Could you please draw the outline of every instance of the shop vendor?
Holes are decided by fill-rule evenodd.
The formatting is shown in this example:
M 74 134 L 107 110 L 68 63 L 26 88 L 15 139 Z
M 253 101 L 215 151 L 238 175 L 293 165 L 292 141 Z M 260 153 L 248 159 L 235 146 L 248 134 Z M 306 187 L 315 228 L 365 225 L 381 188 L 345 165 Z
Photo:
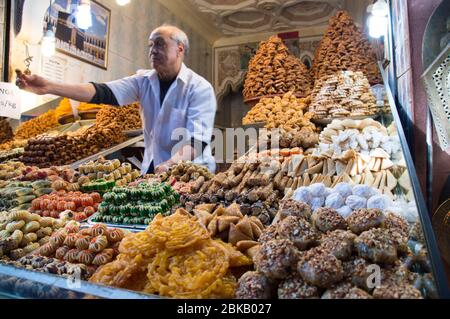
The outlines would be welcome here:
M 143 117 L 145 142 L 146 149 L 142 167 L 142 173 L 153 172 L 160 173 L 166 171 L 173 165 L 181 161 L 191 160 L 195 163 L 207 166 L 213 173 L 215 169 L 215 164 L 210 145 L 217 104 L 213 88 L 210 83 L 187 67 L 183 62 L 189 50 L 189 41 L 185 32 L 173 26 L 164 25 L 154 30 L 149 37 L 149 57 L 153 70 L 137 75 L 106 83 L 70 84 L 63 84 L 51 82 L 38 75 L 31 75 L 21 74 L 17 82 L 20 88 L 40 95 L 49 94 L 67 97 L 78 101 L 119 106 L 127 105 L 137 101 L 141 103 Z

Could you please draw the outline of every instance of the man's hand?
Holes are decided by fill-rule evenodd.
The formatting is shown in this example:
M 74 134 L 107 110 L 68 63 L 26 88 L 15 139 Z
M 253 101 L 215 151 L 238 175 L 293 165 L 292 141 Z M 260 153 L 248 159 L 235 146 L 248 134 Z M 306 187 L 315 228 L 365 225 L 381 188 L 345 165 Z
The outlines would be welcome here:
M 166 172 L 175 164 L 169 160 L 169 161 L 164 162 L 159 165 L 155 168 L 155 174 L 161 174 Z
M 40 76 L 36 75 L 27 75 L 21 72 L 16 71 L 17 75 L 17 79 L 16 83 L 19 87 L 21 89 L 40 95 L 48 94 L 49 92 L 49 84 L 51 83 L 44 78 Z

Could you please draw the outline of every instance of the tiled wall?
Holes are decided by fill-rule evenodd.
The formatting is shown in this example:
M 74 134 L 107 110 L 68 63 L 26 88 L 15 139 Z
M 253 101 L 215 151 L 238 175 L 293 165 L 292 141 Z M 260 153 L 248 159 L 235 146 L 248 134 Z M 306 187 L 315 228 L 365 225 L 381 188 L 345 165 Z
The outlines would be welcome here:
M 166 23 L 176 25 L 185 31 L 190 38 L 191 46 L 190 53 L 185 62 L 193 70 L 211 81 L 212 73 L 211 53 L 212 47 L 201 35 L 197 33 L 170 12 L 157 1 L 139 0 L 133 0 L 129 5 L 122 7 L 117 5 L 115 0 L 97 0 L 111 10 L 111 24 L 109 44 L 109 55 L 108 70 L 104 70 L 59 53 L 56 55 L 67 59 L 69 65 L 68 70 L 74 72 L 65 77 L 67 82 L 85 82 L 92 81 L 103 82 L 134 74 L 140 69 L 149 69 L 149 65 L 147 57 L 147 43 L 150 32 L 159 25 Z M 12 69 L 18 67 L 24 69 L 23 61 L 25 56 L 24 44 L 20 41 L 13 41 L 11 64 Z M 31 67 L 31 72 L 38 73 L 42 71 L 40 52 L 40 46 L 30 46 L 30 53 L 36 57 Z M 44 101 L 40 98 L 36 103 L 40 104 Z M 30 105 L 24 107 L 29 110 Z

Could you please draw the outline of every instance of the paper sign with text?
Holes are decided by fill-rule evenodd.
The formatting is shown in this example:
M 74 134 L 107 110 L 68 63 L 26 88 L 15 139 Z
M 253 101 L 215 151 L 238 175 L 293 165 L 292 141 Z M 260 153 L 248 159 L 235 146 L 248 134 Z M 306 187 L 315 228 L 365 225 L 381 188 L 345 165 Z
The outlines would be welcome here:
M 21 117 L 21 106 L 20 91 L 13 83 L 8 83 L 0 82 L 0 116 L 19 120 Z

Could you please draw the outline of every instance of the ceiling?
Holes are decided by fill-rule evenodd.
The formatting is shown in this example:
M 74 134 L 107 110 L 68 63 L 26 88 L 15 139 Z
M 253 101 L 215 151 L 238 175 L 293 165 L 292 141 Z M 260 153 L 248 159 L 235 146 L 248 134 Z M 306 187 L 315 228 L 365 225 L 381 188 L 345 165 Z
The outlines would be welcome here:
M 246 0 L 188 0 L 189 5 L 199 12 L 203 18 L 208 20 L 225 36 L 236 36 L 273 31 L 279 31 L 296 29 L 327 24 L 329 19 L 337 10 L 345 8 L 346 0 Z

